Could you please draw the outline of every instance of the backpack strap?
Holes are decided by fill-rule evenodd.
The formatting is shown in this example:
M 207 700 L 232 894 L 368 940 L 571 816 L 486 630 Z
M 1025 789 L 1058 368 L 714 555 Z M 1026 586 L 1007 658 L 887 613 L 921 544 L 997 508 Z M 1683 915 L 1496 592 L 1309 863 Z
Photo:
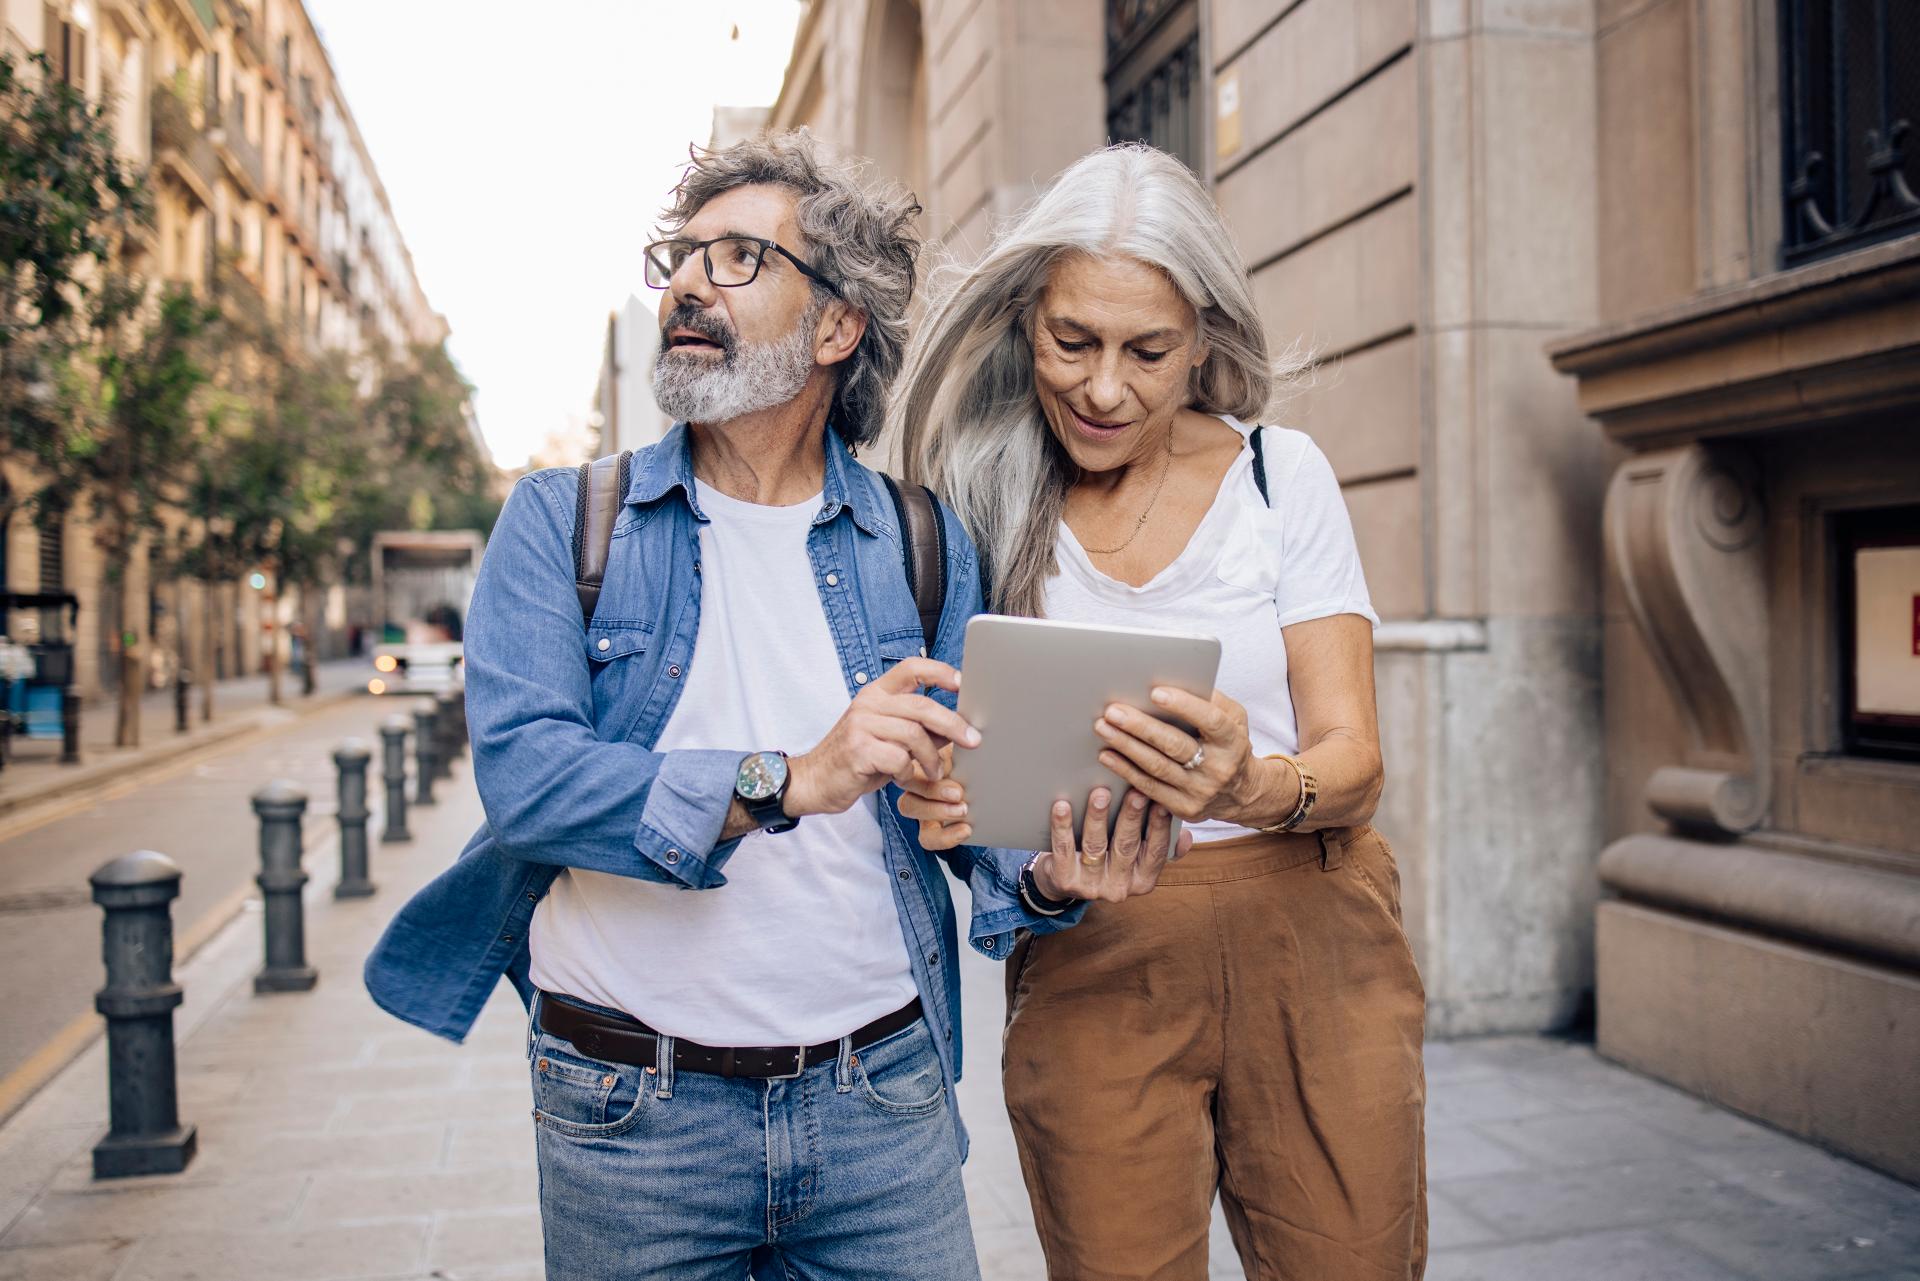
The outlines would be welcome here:
M 1272 504 L 1269 488 L 1264 455 L 1263 438 L 1264 426 L 1256 426 L 1249 434 L 1249 440 L 1253 455 L 1254 478 L 1264 503 L 1270 508 Z
M 630 480 L 632 451 L 624 451 L 579 466 L 578 498 L 572 550 L 577 591 L 584 624 L 591 624 L 597 606 L 609 558 L 613 527 Z
M 944 525 L 939 512 L 938 502 L 929 489 L 919 484 L 899 485 L 891 475 L 880 473 L 894 505 L 903 538 L 903 554 L 908 584 L 916 603 L 926 644 L 930 652 L 935 641 L 946 598 L 946 547 Z

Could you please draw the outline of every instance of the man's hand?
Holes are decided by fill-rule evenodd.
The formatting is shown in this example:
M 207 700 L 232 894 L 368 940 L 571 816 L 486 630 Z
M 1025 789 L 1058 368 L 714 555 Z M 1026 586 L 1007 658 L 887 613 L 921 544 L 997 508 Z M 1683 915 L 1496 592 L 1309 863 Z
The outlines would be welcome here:
M 1116 902 L 1152 892 L 1169 858 L 1179 858 L 1192 846 L 1192 833 L 1183 830 L 1176 841 L 1170 840 L 1172 814 L 1137 791 L 1129 793 L 1110 838 L 1108 831 L 1108 811 L 1113 799 L 1108 788 L 1101 786 L 1090 792 L 1082 834 L 1077 842 L 1072 827 L 1072 808 L 1065 799 L 1055 801 L 1050 812 L 1051 849 L 1040 854 L 1033 866 L 1034 881 L 1042 894 L 1053 900 L 1093 900 Z
M 918 773 L 932 779 L 944 777 L 946 766 L 940 750 L 949 743 L 976 746 L 980 735 L 956 713 L 916 691 L 931 686 L 958 692 L 961 674 L 949 665 L 928 658 L 905 659 L 862 689 L 836 724 L 812 750 L 791 759 L 784 809 L 790 817 L 844 812 L 865 796 L 895 781 L 906 782 Z

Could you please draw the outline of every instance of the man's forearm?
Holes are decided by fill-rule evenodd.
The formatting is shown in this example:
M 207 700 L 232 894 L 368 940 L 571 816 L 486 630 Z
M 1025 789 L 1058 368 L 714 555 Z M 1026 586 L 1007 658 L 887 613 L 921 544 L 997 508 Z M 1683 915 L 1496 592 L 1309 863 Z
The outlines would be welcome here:
M 720 839 L 722 843 L 740 838 L 755 830 L 759 825 L 747 812 L 741 801 L 736 797 L 730 804 L 722 829 Z

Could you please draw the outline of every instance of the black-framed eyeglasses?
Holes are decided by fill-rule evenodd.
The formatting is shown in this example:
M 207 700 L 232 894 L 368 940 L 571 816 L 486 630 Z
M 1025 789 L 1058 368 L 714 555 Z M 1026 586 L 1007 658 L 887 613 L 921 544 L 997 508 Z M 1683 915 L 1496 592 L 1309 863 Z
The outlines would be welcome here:
M 755 281 L 769 251 L 777 252 L 787 259 L 803 274 L 837 296 L 840 292 L 833 282 L 790 251 L 771 239 L 734 235 L 702 241 L 672 239 L 653 242 L 645 247 L 645 281 L 651 288 L 666 289 L 676 272 L 694 252 L 701 251 L 707 278 L 716 287 L 729 288 L 747 285 Z

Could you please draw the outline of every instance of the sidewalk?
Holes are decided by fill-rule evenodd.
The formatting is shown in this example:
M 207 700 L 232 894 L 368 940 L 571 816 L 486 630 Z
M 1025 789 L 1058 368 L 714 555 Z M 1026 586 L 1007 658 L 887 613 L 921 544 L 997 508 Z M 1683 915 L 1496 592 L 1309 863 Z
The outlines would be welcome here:
M 151 691 L 141 699 L 140 746 L 132 748 L 114 747 L 118 707 L 116 695 L 107 695 L 87 702 L 81 712 L 81 763 L 61 765 L 59 740 L 13 738 L 4 770 L 0 770 L 0 817 L 32 804 L 81 791 L 109 779 L 120 781 L 143 770 L 178 760 L 183 755 L 263 728 L 283 723 L 362 690 L 371 668 L 363 657 L 326 661 L 316 666 L 316 693 L 302 696 L 299 672 L 283 673 L 281 705 L 268 703 L 268 679 L 264 673 L 229 679 L 215 685 L 213 720 L 200 720 L 202 692 L 197 686 L 191 691 L 189 732 L 176 733 L 173 690 Z
M 311 994 L 253 997 L 249 984 L 261 953 L 258 912 L 244 913 L 179 972 L 188 998 L 179 1018 L 182 1120 L 198 1126 L 199 1154 L 183 1176 L 95 1184 L 90 1177 L 90 1149 L 105 1127 L 104 1049 L 96 1045 L 0 1130 L 0 1281 L 257 1281 L 268 1276 L 293 1281 L 530 1281 L 542 1274 L 521 1007 L 503 985 L 465 1046 L 450 1047 L 375 1010 L 359 984 L 360 959 L 407 894 L 447 863 L 481 817 L 464 761 L 435 809 L 412 810 L 413 845 L 374 850 L 375 899 L 337 903 L 329 897 L 337 855 L 329 839 L 309 857 L 308 945 L 322 982 Z M 1445 1281 L 1758 1281 L 1762 1278 L 1920 1278 L 1920 1192 L 1601 1062 L 1588 1047 L 1531 1037 L 1429 1046 L 1433 1261 L 1427 1276 Z M 1044 1274 L 998 1093 L 999 967 L 973 956 L 966 963 L 968 1065 L 961 1096 L 975 1139 L 966 1175 L 983 1267 L 988 1281 L 1036 1281 Z M 1224 1233 L 1216 1225 L 1215 1276 L 1240 1276 Z

